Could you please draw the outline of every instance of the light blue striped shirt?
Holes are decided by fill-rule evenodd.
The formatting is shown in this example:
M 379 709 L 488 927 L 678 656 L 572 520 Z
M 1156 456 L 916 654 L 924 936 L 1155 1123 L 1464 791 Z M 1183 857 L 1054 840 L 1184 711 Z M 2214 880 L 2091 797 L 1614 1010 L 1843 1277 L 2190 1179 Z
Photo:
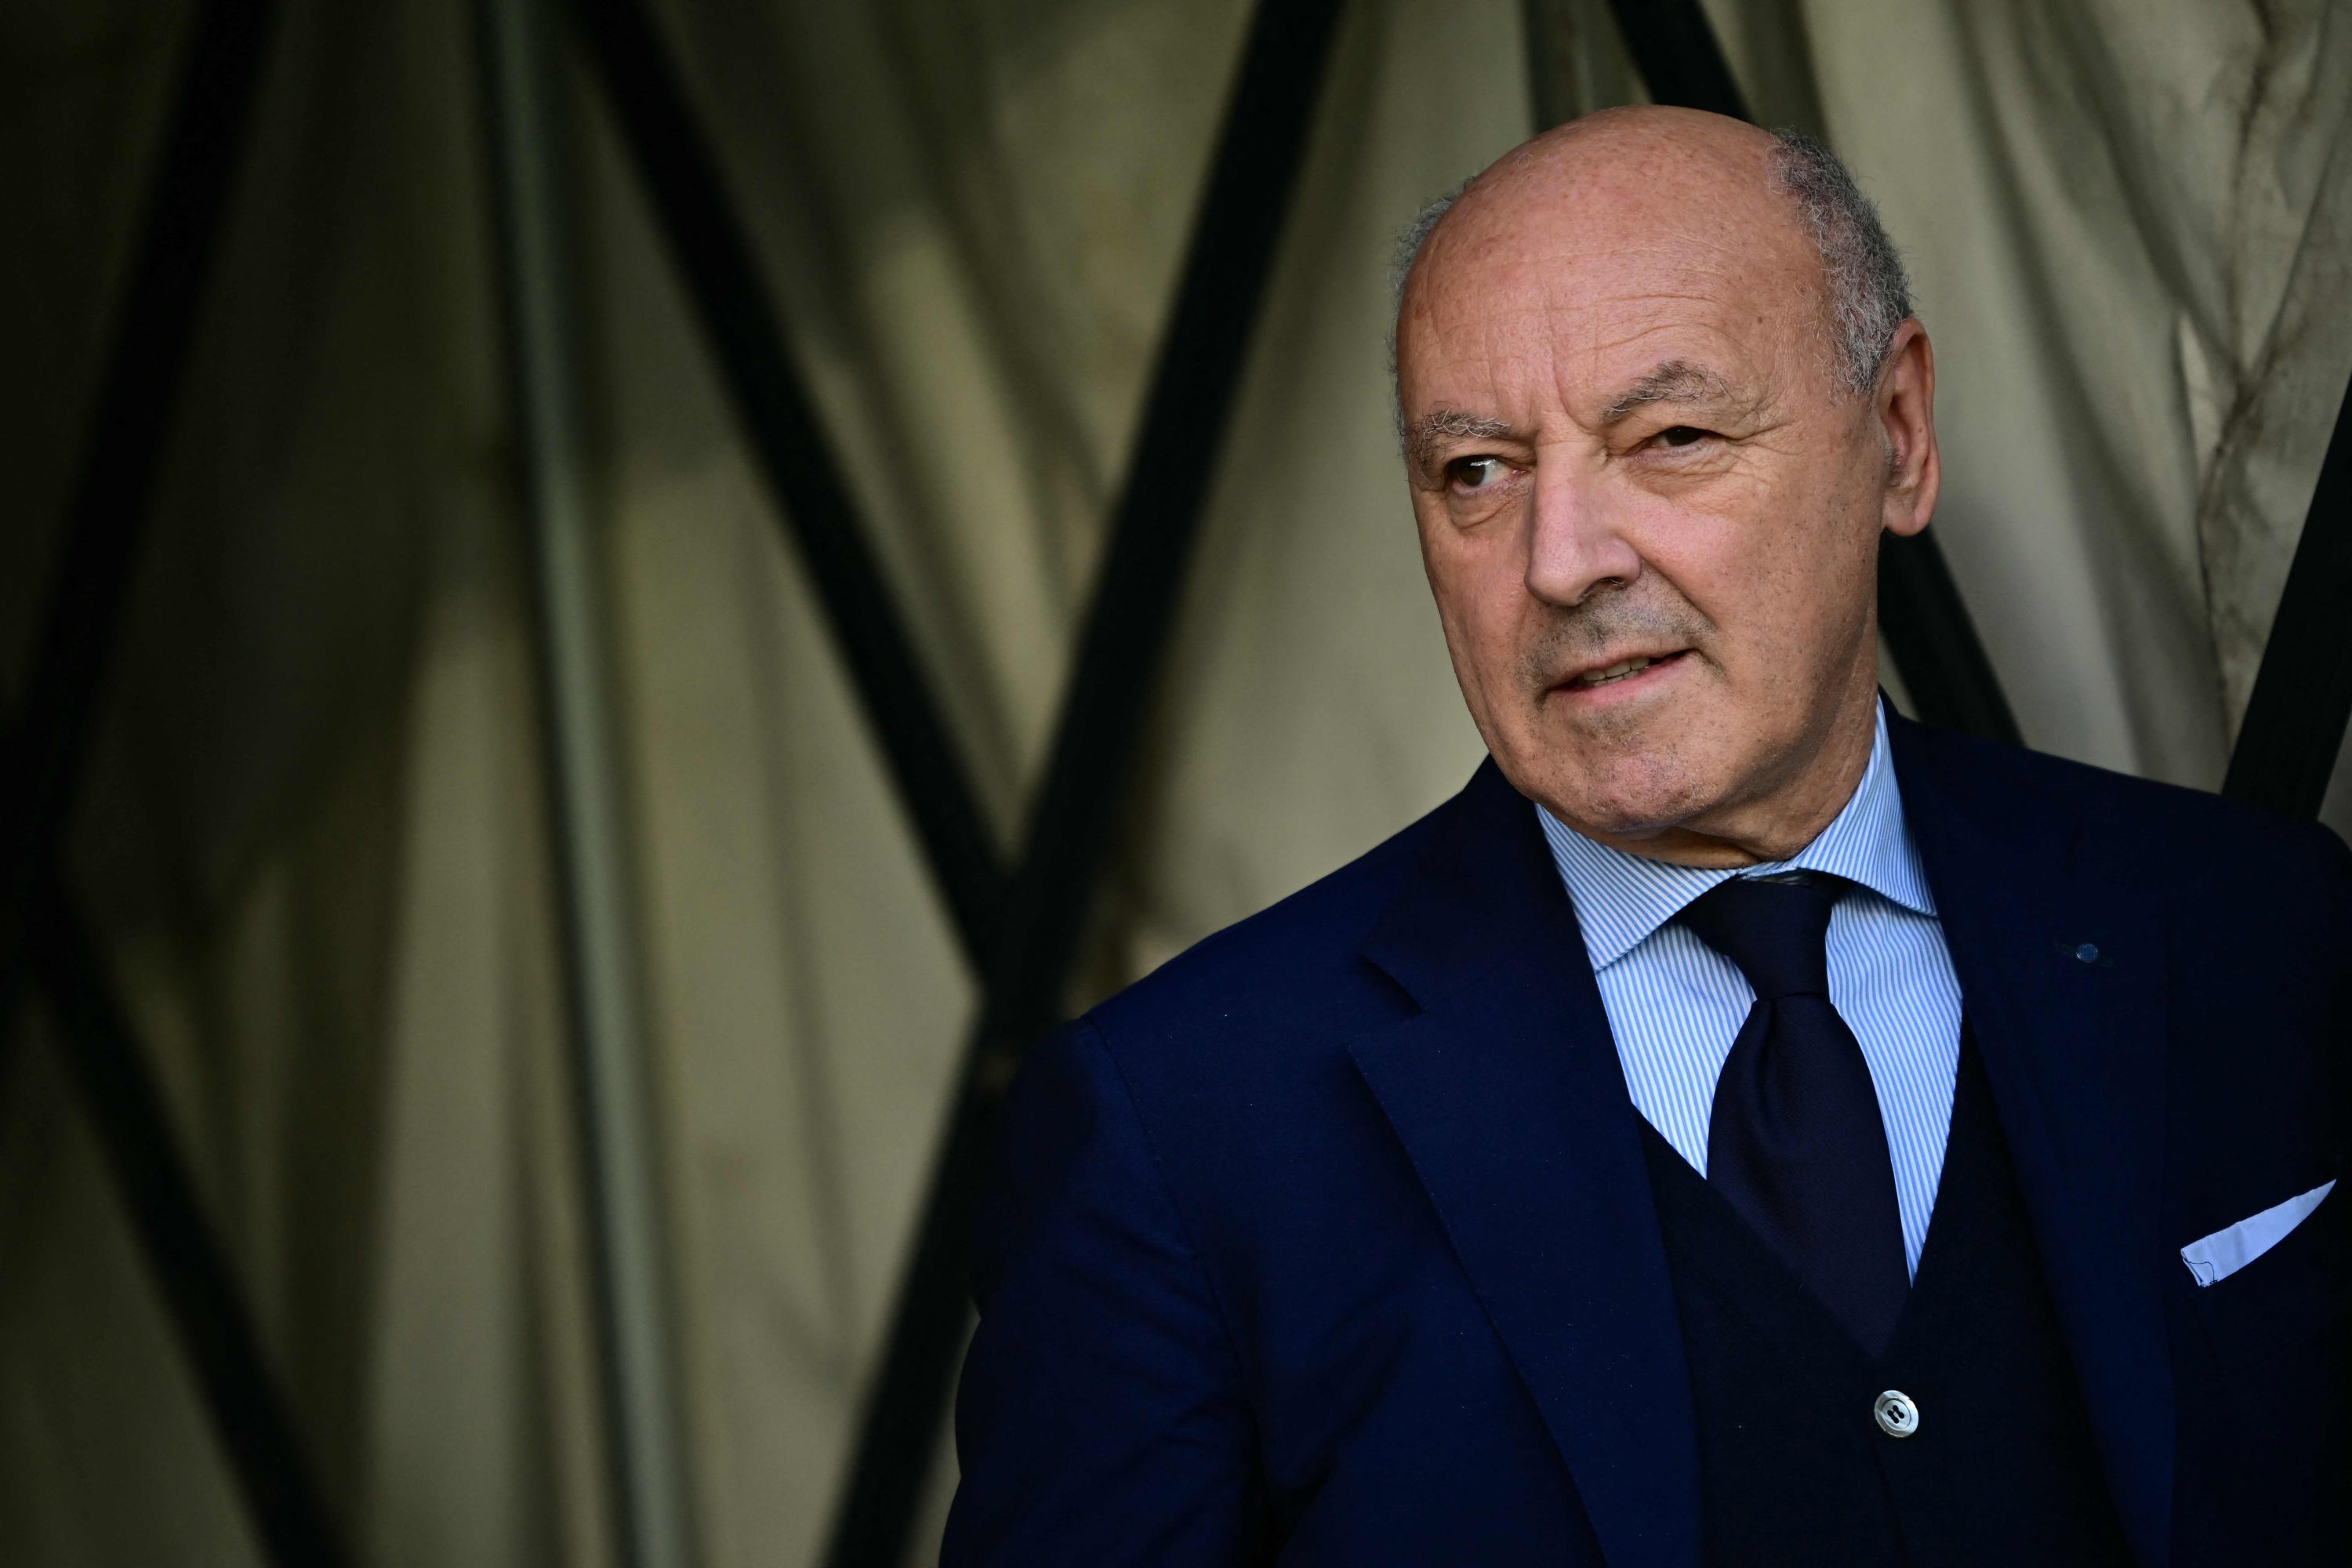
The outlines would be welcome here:
M 1631 855 L 1583 837 L 1538 807 L 1538 820 L 1576 910 L 1632 1100 L 1647 1121 L 1702 1174 L 1706 1173 L 1709 1120 L 1717 1079 L 1755 997 L 1740 971 L 1672 918 L 1699 895 L 1729 878 L 1809 869 L 1834 874 L 1858 885 L 1833 909 L 1826 938 L 1830 999 L 1856 1036 L 1874 1080 L 1893 1164 L 1907 1262 L 1915 1274 L 1930 1218 L 1949 1130 L 1961 1026 L 1961 995 L 1924 870 L 1905 821 L 1882 709 L 1867 771 L 1843 811 L 1812 842 L 1787 861 L 1734 870 L 1679 867 Z

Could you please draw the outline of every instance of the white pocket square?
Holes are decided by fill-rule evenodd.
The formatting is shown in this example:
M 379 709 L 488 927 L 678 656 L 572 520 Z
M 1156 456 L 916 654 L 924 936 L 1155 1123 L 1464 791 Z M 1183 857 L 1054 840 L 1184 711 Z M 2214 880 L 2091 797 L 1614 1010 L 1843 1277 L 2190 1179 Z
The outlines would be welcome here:
M 2200 1287 L 2210 1287 L 2256 1259 L 2287 1236 L 2326 1198 L 2336 1184 L 2333 1180 L 2182 1247 L 2180 1256 Z

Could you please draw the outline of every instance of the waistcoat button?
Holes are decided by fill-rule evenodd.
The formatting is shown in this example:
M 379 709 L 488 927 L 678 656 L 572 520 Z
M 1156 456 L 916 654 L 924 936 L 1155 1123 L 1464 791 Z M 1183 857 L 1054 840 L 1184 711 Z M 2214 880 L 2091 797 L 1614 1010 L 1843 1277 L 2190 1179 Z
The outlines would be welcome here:
M 1916 1403 L 1907 1394 L 1898 1390 L 1888 1390 L 1879 1394 L 1874 1403 L 1873 1412 L 1879 1428 L 1892 1438 L 1906 1438 L 1918 1431 L 1920 1414 Z

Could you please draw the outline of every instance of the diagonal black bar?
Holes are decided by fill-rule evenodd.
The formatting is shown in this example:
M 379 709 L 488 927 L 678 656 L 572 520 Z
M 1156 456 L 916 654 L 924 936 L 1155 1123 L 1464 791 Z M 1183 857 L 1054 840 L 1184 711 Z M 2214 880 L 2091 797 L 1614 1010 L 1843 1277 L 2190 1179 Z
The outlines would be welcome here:
M 1610 10 L 1653 99 L 1657 103 L 1701 110 L 1745 121 L 1752 119 L 1709 22 L 1696 0 L 1610 0 Z
M 1878 568 L 1880 624 L 1918 716 L 1926 722 L 2012 744 L 2021 744 L 2021 734 L 1932 530 L 1909 537 L 1882 535 Z M 1696 109 L 1753 121 L 1699 0 L 1611 0 L 1610 8 L 1654 102 Z
M 1062 1016 L 1062 1000 L 1172 624 L 1185 571 L 1305 151 L 1340 13 L 1339 0 L 1261 0 L 1244 54 L 1114 520 L 1108 556 L 1073 661 L 1071 679 L 1043 784 L 1036 796 L 982 1018 L 973 1037 L 825 1561 L 829 1568 L 898 1568 L 930 1464 L 967 1316 L 970 1233 L 1007 1088 L 1026 1047 Z
M 280 1568 L 330 1568 L 345 1562 L 254 1331 L 253 1322 L 221 1247 L 192 1195 L 195 1188 L 150 1072 L 70 897 L 52 880 L 40 894 L 29 934 L 29 962 L 53 1008 L 67 1060 L 126 1209 L 189 1360 L 268 1558 Z
M 260 84 L 276 8 L 270 0 L 210 0 L 196 16 L 173 88 L 164 143 L 152 175 L 31 663 L 23 706 L 0 751 L 0 1039 L 10 1037 L 28 968 L 48 991 L 76 1079 L 145 1255 L 194 1369 L 266 1551 L 281 1568 L 330 1568 L 342 1561 L 233 1279 L 192 1195 L 194 1189 L 142 1058 L 73 908 L 53 881 L 58 843 L 68 823 L 152 498 Z
M 2221 793 L 2303 819 L 2315 817 L 2326 795 L 2352 713 L 2352 391 L 2347 391 L 2282 595 Z
M 743 427 L 813 581 L 970 962 L 984 972 L 1004 889 L 1000 860 L 900 616 L 816 417 L 814 404 L 785 352 L 783 328 L 725 194 L 713 154 L 687 102 L 667 48 L 636 0 L 572 0 L 571 9 L 692 299 Z
M 0 750 L 0 1037 L 5 1037 L 21 992 L 27 921 L 72 805 L 138 548 L 255 100 L 275 8 L 272 0 L 209 0 L 196 18 L 176 79 L 163 147 L 152 178 L 16 722 Z
M 2023 745 L 2021 733 L 1931 528 L 1913 536 L 1880 535 L 1878 589 L 1881 628 L 1917 717 L 1927 723 L 2013 745 Z

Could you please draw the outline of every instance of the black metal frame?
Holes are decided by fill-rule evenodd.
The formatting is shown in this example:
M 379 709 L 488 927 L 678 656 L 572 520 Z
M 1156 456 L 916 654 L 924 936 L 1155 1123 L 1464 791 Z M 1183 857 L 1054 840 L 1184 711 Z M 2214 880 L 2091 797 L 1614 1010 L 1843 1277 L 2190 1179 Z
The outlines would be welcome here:
M 976 970 L 985 971 L 1006 882 L 997 852 L 898 606 L 787 346 L 788 339 L 727 195 L 709 143 L 688 104 L 667 47 L 637 0 L 571 0 L 570 9 L 698 316 L 740 425 L 814 585 L 967 957 Z
M 1610 0 L 1610 11 L 1654 103 L 1697 109 L 1746 121 L 1752 119 L 1709 22 L 1696 0 Z
M 2352 391 L 2347 391 L 2337 417 L 2267 641 L 2221 793 L 2296 817 L 2315 817 L 2325 799 L 2352 714 L 2352 630 L 2346 615 L 2352 603 Z
M 1006 1089 L 1027 1047 L 1063 1017 L 1063 997 L 1158 677 L 1185 573 L 1308 137 L 1341 11 L 1339 0 L 1261 0 L 1247 40 L 1147 399 L 1097 590 L 1074 656 L 1066 695 L 991 968 L 982 1016 L 966 1054 L 960 1086 L 826 1559 L 827 1568 L 897 1568 L 932 1458 L 967 1319 L 970 1235 Z
M 31 679 L 0 765 L 0 1028 L 12 1019 L 23 973 L 26 925 L 74 802 L 98 699 L 110 666 L 119 622 L 221 230 L 271 27 L 274 0 L 209 0 L 197 18 L 179 73 L 162 156 L 152 178 L 55 566 L 52 589 L 31 659 Z
M 195 1199 L 195 1184 L 145 1057 L 118 1002 L 101 958 L 68 894 L 53 881 L 41 900 L 30 941 L 32 963 L 66 1048 L 65 1057 L 126 1210 L 188 1357 L 268 1559 L 283 1568 L 331 1568 L 346 1561 L 225 1249 Z
M 1155 679 L 1339 20 L 1339 0 L 1262 0 L 1252 26 L 1113 523 L 1108 551 L 1076 653 L 1059 723 L 1015 875 L 1000 870 L 904 627 L 787 351 L 779 322 L 666 47 L 637 0 L 572 0 L 573 15 L 654 205 L 743 426 L 827 614 L 967 952 L 986 981 L 986 1001 L 969 1048 L 825 1561 L 838 1568 L 897 1563 L 931 1462 L 965 1321 L 968 1233 L 1006 1088 L 1027 1047 L 1055 1022 Z
M 1926 722 L 2012 744 L 2022 744 L 2021 731 L 1931 528 L 1913 536 L 1881 535 L 1878 566 L 1879 622 L 1917 717 Z M 1611 12 L 1654 102 L 1710 111 L 1753 122 L 1748 110 L 1698 0 L 1610 0 Z
M 34 655 L 25 703 L 7 733 L 0 792 L 0 1045 L 14 1037 L 27 974 L 46 992 L 69 1071 L 265 1549 L 284 1568 L 331 1568 L 345 1560 L 231 1267 L 206 1218 L 150 1068 L 79 915 L 57 877 L 58 847 L 70 817 L 193 343 L 258 93 L 277 9 L 271 0 L 209 0 L 196 18 L 176 79 L 162 155 L 152 181 Z

